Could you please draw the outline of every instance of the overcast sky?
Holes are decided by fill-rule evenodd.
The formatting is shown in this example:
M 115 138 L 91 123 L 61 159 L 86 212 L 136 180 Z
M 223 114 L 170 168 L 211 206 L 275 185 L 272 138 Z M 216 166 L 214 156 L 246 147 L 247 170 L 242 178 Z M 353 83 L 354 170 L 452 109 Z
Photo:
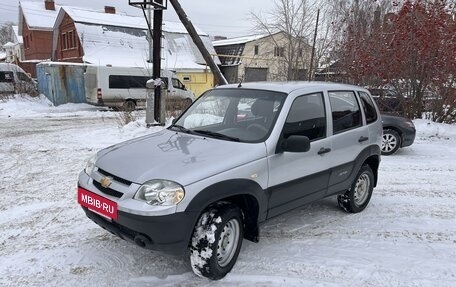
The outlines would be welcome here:
M 252 28 L 251 20 L 249 20 L 249 13 L 252 11 L 257 13 L 270 11 L 273 1 L 269 0 L 179 0 L 182 6 L 193 23 L 208 34 L 212 35 L 239 36 L 254 34 L 255 32 Z M 55 0 L 57 5 L 67 5 L 81 7 L 88 7 L 94 9 L 104 9 L 105 5 L 117 7 L 117 11 L 121 11 L 131 15 L 142 15 L 141 9 L 129 6 L 128 0 Z M 19 0 L 0 0 L 0 25 L 8 21 L 18 22 L 18 4 Z M 180 21 L 169 3 L 168 8 L 164 13 L 165 20 L 174 21 Z M 45 0 L 33 0 L 33 2 L 40 2 Z

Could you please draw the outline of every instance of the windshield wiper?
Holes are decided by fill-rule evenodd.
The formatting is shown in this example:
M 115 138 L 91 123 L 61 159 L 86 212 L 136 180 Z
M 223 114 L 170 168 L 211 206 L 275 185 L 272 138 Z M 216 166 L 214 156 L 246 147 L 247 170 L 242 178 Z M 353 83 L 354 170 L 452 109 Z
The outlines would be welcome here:
M 191 134 L 194 132 L 180 125 L 175 124 L 171 126 L 170 129 L 172 128 L 176 128 L 180 131 L 186 133 Z
M 241 140 L 238 138 L 234 137 L 219 133 L 210 131 L 208 130 L 193 130 L 193 132 L 205 135 L 207 135 L 214 138 L 222 139 L 239 142 Z

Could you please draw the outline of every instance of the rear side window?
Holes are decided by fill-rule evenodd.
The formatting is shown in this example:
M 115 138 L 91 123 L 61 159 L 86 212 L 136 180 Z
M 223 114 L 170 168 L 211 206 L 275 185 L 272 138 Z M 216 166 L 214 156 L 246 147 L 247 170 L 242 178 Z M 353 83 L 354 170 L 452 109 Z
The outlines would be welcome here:
M 1 71 L 0 74 L 0 82 L 14 82 L 14 79 L 13 72 L 9 71 Z
M 360 97 L 363 108 L 366 118 L 367 125 L 368 124 L 375 122 L 377 119 L 377 112 L 374 105 L 372 100 L 368 94 L 364 92 L 359 92 Z
M 324 102 L 322 93 L 315 94 L 312 94 L 299 97 L 294 100 L 286 120 L 283 132 L 285 139 L 292 135 L 301 135 L 306 136 L 311 140 L 317 140 L 326 137 L 326 119 Z
M 146 76 L 140 76 L 118 75 L 110 75 L 109 78 L 109 88 L 116 89 L 121 89 L 142 88 L 146 88 L 146 84 L 150 77 Z
M 352 91 L 334 91 L 329 93 L 330 103 L 331 107 L 333 122 L 333 134 L 339 133 L 358 127 L 362 125 L 360 108 L 354 92 Z

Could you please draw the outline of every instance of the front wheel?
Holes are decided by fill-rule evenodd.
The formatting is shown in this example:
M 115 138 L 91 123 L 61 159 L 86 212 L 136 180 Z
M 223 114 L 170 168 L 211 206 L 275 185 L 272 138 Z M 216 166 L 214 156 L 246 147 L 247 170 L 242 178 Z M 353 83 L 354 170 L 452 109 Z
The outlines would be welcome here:
M 217 280 L 222 278 L 231 271 L 237 259 L 242 244 L 243 232 L 242 214 L 239 208 L 233 205 L 226 203 L 220 203 L 208 209 L 208 210 L 201 215 L 195 227 L 190 248 L 191 253 L 190 258 L 192 268 L 195 274 L 201 277 L 206 277 L 210 279 Z
M 374 183 L 374 175 L 369 165 L 363 165 L 352 184 L 351 188 L 342 195 L 338 195 L 338 203 L 341 208 L 348 212 L 353 213 L 357 213 L 363 211 L 367 206 L 369 202 L 372 195 Z

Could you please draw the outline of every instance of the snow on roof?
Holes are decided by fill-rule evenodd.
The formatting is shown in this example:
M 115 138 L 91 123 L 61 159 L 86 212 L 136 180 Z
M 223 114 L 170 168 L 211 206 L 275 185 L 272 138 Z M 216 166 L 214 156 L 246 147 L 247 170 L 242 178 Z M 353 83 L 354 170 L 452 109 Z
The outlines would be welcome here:
M 139 29 L 147 29 L 147 25 L 145 21 L 144 17 L 131 16 L 124 14 L 117 13 L 115 14 L 106 13 L 103 11 L 99 11 L 82 8 L 67 6 L 63 6 L 62 8 L 75 22 L 80 23 L 85 23 L 103 25 L 123 27 L 127 27 Z
M 108 65 L 129 67 L 140 66 L 148 66 L 149 51 L 146 30 L 139 29 L 128 27 L 118 27 L 98 25 L 92 25 L 81 23 L 75 23 L 78 34 L 81 40 L 84 51 L 83 62 L 100 65 Z M 200 69 L 205 68 L 205 61 L 188 34 L 164 32 L 162 62 L 162 67 L 166 69 Z M 202 36 L 203 42 L 210 53 L 215 53 L 208 36 Z M 215 60 L 219 63 L 218 59 Z
M 36 2 L 24 1 L 20 1 L 19 5 L 23 15 L 29 28 L 33 29 L 52 30 L 60 8 L 58 5 L 55 5 L 55 10 L 46 10 L 45 7 L 44 1 Z
M 91 10 L 87 8 L 83 8 L 67 6 L 62 6 L 62 8 L 75 22 L 82 23 L 102 25 L 133 28 L 147 30 L 147 24 L 143 16 L 131 16 L 126 14 L 120 13 L 113 14 L 107 13 L 103 11 Z M 188 33 L 184 26 L 180 22 L 176 22 L 164 21 L 162 29 L 167 32 L 187 34 Z M 195 27 L 199 35 L 207 35 L 206 33 L 196 27 Z
M 214 47 L 220 46 L 233 45 L 239 44 L 243 44 L 260 39 L 265 37 L 269 35 L 270 34 L 260 34 L 258 35 L 254 35 L 238 37 L 229 39 L 214 41 L 212 42 Z
M 145 65 L 145 61 L 148 57 L 148 44 L 145 31 L 140 29 L 136 29 L 125 27 L 118 27 L 114 28 L 100 25 L 92 25 L 81 23 L 75 23 L 76 29 L 82 44 L 84 52 L 83 60 L 88 63 L 102 65 L 129 66 L 141 66 Z
M 200 69 L 204 67 L 206 63 L 202 55 L 192 40 L 189 34 L 164 32 L 164 39 L 163 43 L 164 49 L 164 61 L 163 66 L 168 69 Z M 210 54 L 216 54 L 210 39 L 209 36 L 200 36 L 203 43 Z M 216 57 L 215 60 L 216 64 L 220 64 L 220 60 Z

